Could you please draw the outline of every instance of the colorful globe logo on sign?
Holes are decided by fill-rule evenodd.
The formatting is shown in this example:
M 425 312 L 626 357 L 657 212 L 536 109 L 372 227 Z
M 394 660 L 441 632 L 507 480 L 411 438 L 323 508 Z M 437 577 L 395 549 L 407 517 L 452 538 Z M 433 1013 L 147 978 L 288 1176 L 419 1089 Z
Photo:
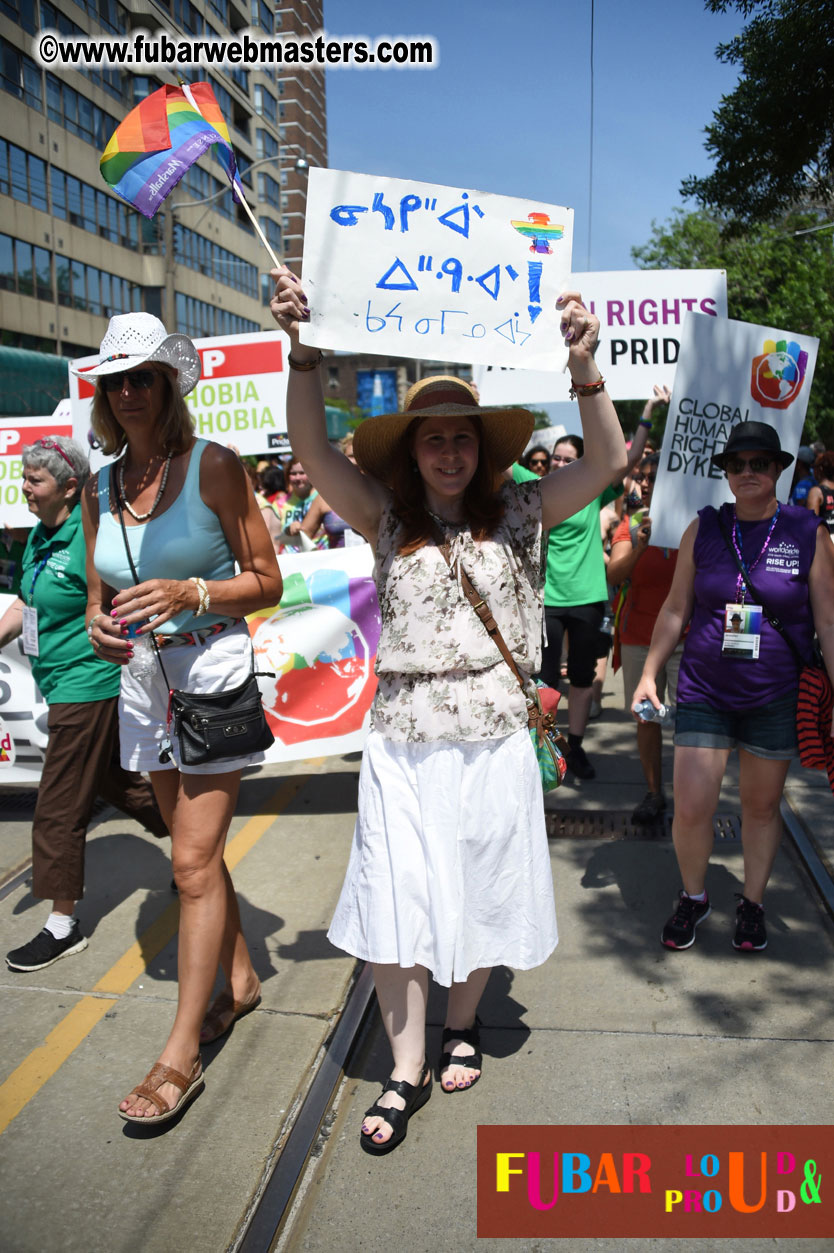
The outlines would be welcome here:
M 280 607 L 251 616 L 249 620 L 257 670 L 274 672 L 274 678 L 259 680 L 268 721 L 277 739 L 288 745 L 360 731 L 376 690 L 374 665 L 380 629 L 379 611 L 374 585 L 370 578 L 350 578 L 339 569 L 323 569 L 306 576 L 296 572 L 286 580 Z
M 791 405 L 801 390 L 807 367 L 808 355 L 796 341 L 779 341 L 765 340 L 763 346 L 763 352 L 752 360 L 751 390 L 752 398 L 765 408 L 785 409 Z

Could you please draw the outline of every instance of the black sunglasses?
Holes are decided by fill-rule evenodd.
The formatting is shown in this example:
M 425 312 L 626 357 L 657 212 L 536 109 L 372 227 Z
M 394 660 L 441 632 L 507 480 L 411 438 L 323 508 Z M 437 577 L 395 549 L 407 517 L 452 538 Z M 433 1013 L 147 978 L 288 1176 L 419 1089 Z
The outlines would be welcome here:
M 102 375 L 100 379 L 103 390 L 109 393 L 121 391 L 126 379 L 133 390 L 147 389 L 152 388 L 157 372 L 151 369 L 128 372 L 124 372 Z
M 632 475 L 632 477 L 634 482 L 640 484 L 648 482 L 649 483 L 655 483 L 657 476 L 656 472 L 647 475 L 639 472 Z
M 772 458 L 761 456 L 746 459 L 735 457 L 729 457 L 725 459 L 724 467 L 727 472 L 736 475 L 742 474 L 747 466 L 755 474 L 765 472 L 772 463 Z
M 530 466 L 539 465 L 548 466 L 548 458 L 531 458 L 529 464 Z

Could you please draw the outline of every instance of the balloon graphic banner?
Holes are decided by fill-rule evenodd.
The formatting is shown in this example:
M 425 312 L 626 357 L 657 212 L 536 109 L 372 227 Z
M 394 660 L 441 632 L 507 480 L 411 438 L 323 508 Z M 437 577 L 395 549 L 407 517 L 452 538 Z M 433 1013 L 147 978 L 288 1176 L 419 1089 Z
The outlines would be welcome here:
M 251 616 L 248 623 L 255 653 L 255 670 L 272 672 L 273 677 L 259 679 L 267 717 L 276 741 L 265 757 L 271 763 L 361 751 L 365 742 L 376 683 L 374 667 L 380 630 L 380 614 L 372 576 L 373 552 L 368 544 L 348 548 L 281 556 L 284 590 L 280 604 Z M 38 787 L 47 739 L 46 720 L 48 710 L 33 680 L 29 662 L 17 640 L 0 651 L 0 785 Z M 0 594 L 0 615 L 15 598 Z

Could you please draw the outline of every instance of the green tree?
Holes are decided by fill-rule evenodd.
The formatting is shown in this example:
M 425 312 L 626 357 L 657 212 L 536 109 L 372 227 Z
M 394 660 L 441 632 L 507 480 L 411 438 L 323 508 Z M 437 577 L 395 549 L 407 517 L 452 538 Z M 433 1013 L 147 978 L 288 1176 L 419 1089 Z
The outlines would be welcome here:
M 653 224 L 652 236 L 645 245 L 631 249 L 633 258 L 640 268 L 719 268 L 727 271 L 728 313 L 730 318 L 817 336 L 820 343 L 803 440 L 821 439 L 834 448 L 834 242 L 831 231 L 815 231 L 816 214 L 792 212 L 775 224 L 753 226 L 740 232 L 728 233 L 726 220 L 702 210 L 688 213 L 679 209 L 665 225 Z
M 740 79 L 734 91 L 723 97 L 712 124 L 706 128 L 706 147 L 716 163 L 712 173 L 703 178 L 690 177 L 682 183 L 682 193 L 729 218 L 745 223 L 772 221 L 794 206 L 830 210 L 834 196 L 834 0 L 706 0 L 706 7 L 716 13 L 734 8 L 751 19 L 738 36 L 715 50 L 719 60 L 740 66 Z

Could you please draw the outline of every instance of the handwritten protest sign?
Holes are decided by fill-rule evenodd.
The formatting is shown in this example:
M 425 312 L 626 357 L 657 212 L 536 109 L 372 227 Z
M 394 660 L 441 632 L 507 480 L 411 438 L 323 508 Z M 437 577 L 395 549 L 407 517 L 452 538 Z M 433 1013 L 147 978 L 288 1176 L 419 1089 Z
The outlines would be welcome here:
M 819 342 L 816 338 L 763 326 L 692 314 L 685 321 L 681 343 L 681 353 L 668 415 L 652 503 L 652 546 L 677 547 L 687 525 L 704 505 L 718 506 L 731 497 L 723 471 L 709 464 L 712 455 L 722 451 L 733 427 L 744 421 L 764 422 L 776 429 L 782 449 L 795 455 L 800 444 Z M 777 481 L 777 498 L 786 502 L 794 472 L 791 465 Z
M 201 359 L 202 371 L 200 381 L 185 399 L 194 418 L 196 434 L 200 437 L 236 446 L 243 455 L 286 450 L 289 446 L 286 434 L 286 402 L 288 338 L 278 330 L 194 340 Z M 70 391 L 75 437 L 86 446 L 94 384 L 70 374 Z M 98 361 L 98 354 L 76 360 L 73 365 L 91 365 Z M 95 470 L 105 459 L 98 455 L 90 460 Z
M 266 760 L 279 762 L 362 750 L 369 726 L 369 713 L 376 687 L 375 662 L 380 629 L 380 614 L 372 576 L 373 554 L 369 544 L 281 557 L 284 589 L 280 605 L 261 610 L 248 619 L 258 669 L 274 676 L 259 678 L 267 719 L 276 738 Z M 34 683 L 28 661 L 17 639 L 0 652 L 0 784 L 38 786 L 46 740 L 46 706 Z M 0 616 L 14 598 L 0 594 Z
M 584 303 L 600 318 L 601 328 L 596 361 L 606 380 L 606 388 L 613 399 L 644 399 L 651 396 L 654 383 L 672 388 L 679 354 L 681 331 L 686 314 L 691 311 L 727 318 L 726 272 L 722 270 L 637 270 L 573 274 L 569 286 L 581 293 Z M 484 405 L 537 404 L 567 400 L 567 389 L 562 380 L 542 371 L 517 371 L 491 365 L 474 367 L 473 376 Z
M 567 359 L 554 304 L 570 273 L 573 224 L 572 209 L 459 188 L 315 168 L 310 171 L 305 230 L 303 279 L 311 310 L 311 321 L 302 327 L 301 338 L 306 345 L 459 362 L 494 363 L 553 371 L 563 370 Z
M 0 418 L 0 525 L 5 524 L 11 527 L 31 527 L 34 521 L 22 493 L 22 448 L 41 438 L 52 435 L 72 436 L 72 425 L 68 417 L 48 416 L 9 418 Z

